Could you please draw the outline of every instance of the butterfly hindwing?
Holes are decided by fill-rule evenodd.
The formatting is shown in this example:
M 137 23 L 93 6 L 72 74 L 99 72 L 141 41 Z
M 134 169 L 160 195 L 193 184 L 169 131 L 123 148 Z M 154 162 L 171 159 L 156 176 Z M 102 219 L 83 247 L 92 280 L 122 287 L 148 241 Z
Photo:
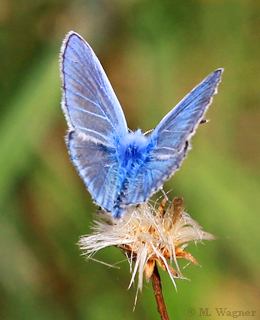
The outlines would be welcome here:
M 114 201 L 116 194 L 116 190 L 118 175 L 118 162 L 116 158 L 116 149 L 112 147 L 107 147 L 102 144 L 98 144 L 89 140 L 85 140 L 84 136 L 78 135 L 77 131 L 73 131 L 69 134 L 68 145 L 72 161 L 76 167 L 79 173 L 86 185 L 90 193 L 93 195 L 95 202 L 110 212 L 113 211 Z

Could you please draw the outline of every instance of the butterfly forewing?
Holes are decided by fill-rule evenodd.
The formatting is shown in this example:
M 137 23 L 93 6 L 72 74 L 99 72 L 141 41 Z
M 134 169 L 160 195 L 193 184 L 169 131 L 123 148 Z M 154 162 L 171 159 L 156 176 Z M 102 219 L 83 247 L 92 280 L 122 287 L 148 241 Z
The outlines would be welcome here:
M 87 43 L 77 33 L 69 33 L 67 37 L 65 38 L 61 55 L 62 61 L 61 67 L 62 71 L 64 96 L 63 97 L 63 109 L 71 128 L 80 130 L 91 139 L 100 141 L 105 144 L 111 145 L 111 140 L 115 140 L 120 138 L 127 133 L 127 127 L 124 115 L 122 109 L 116 96 L 99 61 L 94 53 Z
M 217 91 L 217 87 L 221 79 L 223 69 L 218 69 L 207 77 L 177 104 L 162 120 L 150 136 L 151 141 L 155 141 L 156 145 L 153 152 L 159 158 L 170 157 L 174 157 L 175 154 L 184 148 L 186 142 L 194 135 L 197 128 L 204 116 L 208 108 L 212 101 L 212 97 Z

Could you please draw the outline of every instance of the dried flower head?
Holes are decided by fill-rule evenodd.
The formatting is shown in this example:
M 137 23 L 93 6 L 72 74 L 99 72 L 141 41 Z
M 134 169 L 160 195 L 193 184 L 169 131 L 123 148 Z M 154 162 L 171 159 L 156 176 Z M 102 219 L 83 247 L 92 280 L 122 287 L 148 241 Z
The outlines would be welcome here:
M 82 236 L 79 242 L 80 247 L 89 258 L 99 250 L 111 246 L 116 246 L 125 254 L 129 262 L 132 275 L 129 287 L 132 285 L 136 275 L 138 272 L 138 281 L 137 292 L 142 289 L 144 272 L 148 282 L 154 272 L 155 262 L 168 273 L 175 286 L 174 278 L 184 278 L 181 273 L 177 260 L 177 258 L 184 258 L 193 263 L 199 265 L 193 256 L 184 250 L 190 242 L 200 242 L 203 240 L 212 240 L 216 238 L 211 234 L 203 231 L 199 224 L 194 220 L 185 212 L 182 198 L 174 198 L 171 204 L 165 209 L 166 202 L 165 198 L 157 209 L 149 204 L 144 203 L 134 207 L 130 207 L 120 220 L 113 219 L 106 213 L 102 211 L 98 212 L 94 227 L 94 233 L 91 235 Z M 173 268 L 172 264 L 176 265 Z M 133 262 L 135 263 L 133 268 Z

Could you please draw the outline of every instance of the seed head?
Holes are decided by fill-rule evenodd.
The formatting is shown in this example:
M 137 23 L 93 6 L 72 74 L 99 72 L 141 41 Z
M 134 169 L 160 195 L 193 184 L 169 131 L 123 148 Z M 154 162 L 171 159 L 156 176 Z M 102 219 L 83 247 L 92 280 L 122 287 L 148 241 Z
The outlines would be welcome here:
M 127 257 L 132 275 L 129 286 L 129 289 L 134 281 L 136 275 L 138 274 L 138 279 L 137 292 L 142 290 L 144 273 L 147 281 L 151 279 L 156 262 L 163 270 L 167 271 L 176 288 L 174 278 L 184 278 L 181 273 L 177 260 L 179 258 L 183 258 L 199 266 L 195 258 L 184 249 L 192 242 L 196 243 L 205 240 L 212 240 L 216 238 L 211 234 L 203 231 L 197 222 L 191 218 L 189 214 L 184 211 L 183 198 L 174 198 L 166 210 L 165 206 L 167 201 L 164 199 L 158 207 L 145 203 L 128 208 L 121 219 L 116 220 L 103 211 L 98 211 L 93 228 L 94 234 L 82 236 L 79 242 L 80 247 L 89 258 L 98 251 L 106 247 L 115 246 L 119 248 Z

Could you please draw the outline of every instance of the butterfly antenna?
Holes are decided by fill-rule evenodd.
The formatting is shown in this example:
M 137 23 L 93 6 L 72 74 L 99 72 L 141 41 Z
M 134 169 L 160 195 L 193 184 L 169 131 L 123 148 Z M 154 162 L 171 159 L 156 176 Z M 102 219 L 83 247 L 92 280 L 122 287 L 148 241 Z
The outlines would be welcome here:
M 147 131 L 143 134 L 146 135 L 152 132 L 153 131 L 155 130 L 153 129 L 151 129 Z
M 208 119 L 204 119 L 200 121 L 200 124 L 207 123 L 211 121 Z

